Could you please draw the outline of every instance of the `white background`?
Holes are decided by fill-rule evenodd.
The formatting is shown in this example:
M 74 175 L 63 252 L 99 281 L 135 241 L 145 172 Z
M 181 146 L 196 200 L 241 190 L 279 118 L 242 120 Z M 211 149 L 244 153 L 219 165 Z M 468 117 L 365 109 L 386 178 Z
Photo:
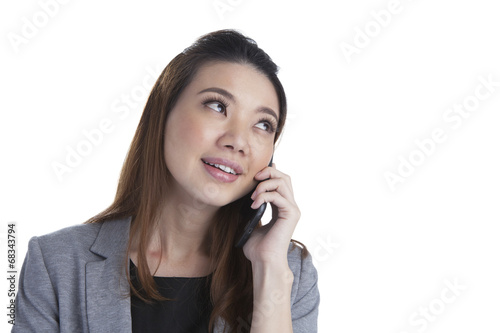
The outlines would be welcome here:
M 125 117 L 112 111 L 125 95 L 139 94 L 142 81 L 148 79 L 149 69 L 159 71 L 175 56 L 202 34 L 223 28 L 234 28 L 253 38 L 281 68 L 280 76 L 289 98 L 289 121 L 274 158 L 278 168 L 291 175 L 302 216 L 293 238 L 304 242 L 312 253 L 318 270 L 321 296 L 319 332 L 499 332 L 500 282 L 498 233 L 500 188 L 499 129 L 500 83 L 500 22 L 494 0 L 455 1 L 405 0 L 399 1 L 307 1 L 220 0 L 218 6 L 230 6 L 218 12 L 212 0 L 184 1 L 73 1 L 52 8 L 51 16 L 43 13 L 43 1 L 3 1 L 0 10 L 1 33 L 0 164 L 1 190 L 0 211 L 3 271 L 7 272 L 6 223 L 17 222 L 17 261 L 20 268 L 30 238 L 85 221 L 112 203 L 119 172 L 147 97 L 138 100 Z M 55 162 L 65 163 L 68 147 L 75 149 L 85 138 L 83 131 L 95 130 L 103 119 L 110 119 L 114 127 L 75 168 L 58 179 L 51 165 Z M 484 95 L 489 93 L 455 129 L 443 117 L 454 104 L 473 103 L 477 88 Z M 383 174 L 403 172 L 400 157 L 419 164 L 391 189 Z M 425 156 L 414 142 L 432 139 L 433 130 L 440 129 L 447 138 Z M 10 329 L 6 317 L 8 301 L 6 279 L 0 276 L 2 301 L 1 328 Z M 498 83 L 489 91 L 481 85 L 480 76 Z M 346 56 L 340 46 L 357 47 L 357 53 Z M 466 289 L 453 292 L 447 285 L 451 283 Z M 20 44 L 11 43 L 14 35 L 26 39 Z M 25 28 L 30 22 L 39 26 L 36 30 Z M 389 17 L 382 14 L 389 7 L 393 12 Z M 427 320 L 418 312 L 428 310 Z

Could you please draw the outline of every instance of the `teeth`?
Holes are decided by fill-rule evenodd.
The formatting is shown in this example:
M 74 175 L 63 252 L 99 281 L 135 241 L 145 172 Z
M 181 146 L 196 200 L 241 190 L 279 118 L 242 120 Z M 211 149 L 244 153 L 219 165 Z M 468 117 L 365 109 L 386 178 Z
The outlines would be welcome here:
M 214 164 L 206 162 L 205 163 L 215 167 L 227 173 L 230 173 L 236 175 L 236 172 L 231 168 L 227 166 L 218 164 Z

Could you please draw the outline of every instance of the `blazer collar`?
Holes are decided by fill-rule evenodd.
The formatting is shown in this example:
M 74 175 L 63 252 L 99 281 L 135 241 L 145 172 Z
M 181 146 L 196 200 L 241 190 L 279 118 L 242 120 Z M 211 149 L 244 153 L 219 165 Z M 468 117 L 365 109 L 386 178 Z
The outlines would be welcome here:
M 128 269 L 127 254 L 127 248 L 131 217 L 103 222 L 95 241 L 89 250 L 102 258 L 86 263 L 86 278 L 85 283 L 87 312 L 89 332 L 131 332 L 130 290 L 126 275 Z

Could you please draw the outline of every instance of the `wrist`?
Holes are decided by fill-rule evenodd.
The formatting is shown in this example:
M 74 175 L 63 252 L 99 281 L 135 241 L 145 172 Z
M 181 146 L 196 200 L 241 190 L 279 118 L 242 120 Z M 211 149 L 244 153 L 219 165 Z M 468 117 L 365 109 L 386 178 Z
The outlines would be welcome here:
M 272 332 L 292 332 L 291 305 L 291 292 L 293 281 L 293 273 L 287 263 L 280 265 L 271 265 L 260 262 L 258 263 L 252 263 L 254 296 L 253 305 L 253 311 L 251 333 Z
M 260 287 L 275 286 L 281 286 L 284 288 L 291 288 L 294 278 L 292 270 L 289 268 L 288 263 L 278 262 L 270 263 L 272 262 L 252 262 L 252 272 L 253 276 L 254 286 L 259 285 Z

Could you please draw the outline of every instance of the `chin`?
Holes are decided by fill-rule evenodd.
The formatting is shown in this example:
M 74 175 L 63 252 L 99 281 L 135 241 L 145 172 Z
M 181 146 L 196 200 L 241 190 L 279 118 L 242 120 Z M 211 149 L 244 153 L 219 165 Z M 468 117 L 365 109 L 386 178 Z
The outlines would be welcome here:
M 198 189 L 200 196 L 205 200 L 202 200 L 212 205 L 221 207 L 226 205 L 239 199 L 250 192 L 256 186 L 257 182 L 250 184 L 246 186 L 242 190 L 241 185 L 243 184 L 227 184 L 215 182 L 206 182 L 202 187 Z
M 215 198 L 214 197 L 206 198 L 206 204 L 217 207 L 222 207 L 235 202 L 236 201 L 240 199 L 245 195 L 243 194 L 236 196 L 222 196 Z

